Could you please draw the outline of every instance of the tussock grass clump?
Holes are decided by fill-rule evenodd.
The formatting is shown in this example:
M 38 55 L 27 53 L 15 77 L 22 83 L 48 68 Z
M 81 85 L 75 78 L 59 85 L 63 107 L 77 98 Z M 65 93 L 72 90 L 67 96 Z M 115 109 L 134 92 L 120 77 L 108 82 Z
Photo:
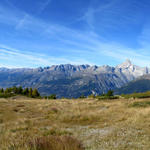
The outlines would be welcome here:
M 30 150 L 84 150 L 84 149 L 81 143 L 76 139 L 70 136 L 51 136 L 47 137 L 39 137 L 32 140 L 28 143 Z
M 60 110 L 56 107 L 53 107 L 49 110 L 54 113 L 58 113 L 59 111 Z

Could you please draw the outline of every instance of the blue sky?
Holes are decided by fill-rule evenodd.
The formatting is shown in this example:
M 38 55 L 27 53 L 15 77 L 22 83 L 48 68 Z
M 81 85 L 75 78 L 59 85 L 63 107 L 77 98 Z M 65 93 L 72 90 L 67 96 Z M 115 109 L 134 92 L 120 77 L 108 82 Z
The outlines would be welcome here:
M 128 58 L 136 65 L 145 66 L 150 66 L 150 1 L 146 0 L 79 0 L 1 0 L 0 3 L 0 67 L 31 67 L 48 66 L 56 64 L 78 64 L 103 65 L 108 64 L 106 65 L 114 66 L 124 61 Z

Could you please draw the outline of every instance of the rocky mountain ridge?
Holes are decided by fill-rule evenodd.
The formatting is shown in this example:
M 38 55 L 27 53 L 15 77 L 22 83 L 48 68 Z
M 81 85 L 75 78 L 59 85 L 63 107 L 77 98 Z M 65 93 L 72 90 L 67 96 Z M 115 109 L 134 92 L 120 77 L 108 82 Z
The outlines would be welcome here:
M 77 65 L 66 64 L 64 65 L 54 65 L 50 67 L 45 67 L 43 68 L 41 67 L 33 69 L 25 68 L 16 69 L 0 68 L 0 87 L 7 88 L 5 87 L 18 86 L 37 88 L 43 96 L 44 95 L 55 94 L 59 97 L 78 97 L 82 94 L 87 95 L 94 93 L 92 94 L 100 94 L 106 92 L 111 89 L 119 88 L 123 86 L 129 82 L 143 75 L 150 74 L 150 69 L 146 67 L 139 67 L 135 65 L 132 64 L 130 60 L 126 60 L 125 62 L 115 67 L 112 67 L 107 65 L 103 66 Z

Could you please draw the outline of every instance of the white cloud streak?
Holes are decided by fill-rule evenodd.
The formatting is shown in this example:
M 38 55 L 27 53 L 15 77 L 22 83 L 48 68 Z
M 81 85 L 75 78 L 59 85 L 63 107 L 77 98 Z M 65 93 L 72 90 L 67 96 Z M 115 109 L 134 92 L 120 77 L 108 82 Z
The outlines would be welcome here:
M 51 0 L 46 0 L 45 2 L 41 3 L 40 10 L 39 8 L 39 13 L 40 13 L 45 10 L 48 5 L 53 1 Z
M 17 30 L 21 28 L 28 22 L 29 16 L 28 14 L 25 14 L 24 17 L 19 20 L 17 26 L 16 24 L 16 28 Z
M 49 56 L 39 53 L 24 52 L 20 50 L 16 50 L 12 48 L 8 47 L 4 45 L 0 45 L 0 57 L 2 60 L 15 62 L 13 63 L 17 64 L 16 62 L 22 62 L 17 65 L 17 67 L 46 66 L 56 64 L 68 63 L 77 64 L 93 64 L 96 62 L 90 59 L 89 56 L 93 56 L 93 58 L 100 58 L 100 61 L 105 56 L 112 59 L 117 62 L 123 61 L 127 58 L 131 59 L 137 64 L 141 66 L 149 66 L 150 62 L 150 55 L 141 51 L 146 51 L 145 46 L 147 43 L 143 45 L 141 44 L 141 48 L 135 50 L 119 44 L 117 43 L 107 41 L 101 37 L 92 30 L 88 32 L 84 31 L 78 31 L 59 25 L 48 23 L 40 20 L 24 12 L 18 14 L 18 10 L 15 10 L 13 13 L 1 6 L 2 15 L 0 15 L 0 21 L 4 23 L 10 24 L 11 20 L 11 25 L 15 25 L 15 30 L 31 31 L 31 33 L 40 36 L 40 35 L 47 39 L 51 39 L 55 40 L 64 45 L 63 50 L 67 51 L 73 54 L 79 54 L 74 56 L 66 57 L 68 56 Z M 89 9 L 84 16 L 89 25 L 93 30 L 94 26 L 94 17 L 95 13 L 105 11 L 112 7 L 113 5 L 119 1 L 117 0 L 104 6 L 102 6 L 95 10 Z M 146 27 L 144 27 L 141 36 L 139 43 L 145 43 L 147 39 L 142 37 L 146 37 L 147 32 Z M 43 11 L 52 0 L 48 0 L 42 5 L 40 10 Z M 54 49 L 62 49 L 58 45 L 58 47 Z M 7 65 L 4 66 L 11 66 L 11 64 Z M 127 17 L 126 19 L 130 19 L 130 15 L 129 18 Z M 6 18 L 2 17 L 6 15 Z M 85 56 L 85 58 L 82 57 Z M 115 12 L 110 12 L 113 13 Z M 40 47 L 40 42 L 39 45 Z
M 0 62 L 3 60 L 7 62 L 7 61 L 11 63 L 9 64 L 5 64 L 5 65 L 0 63 L 0 66 L 3 67 L 11 67 L 14 65 L 10 65 L 13 64 L 15 62 L 19 62 L 17 66 L 16 64 L 14 67 L 22 68 L 23 67 L 29 67 L 33 66 L 36 67 L 43 66 L 41 67 L 55 65 L 59 64 L 63 64 L 63 63 L 67 64 L 69 63 L 74 64 L 78 64 L 82 63 L 84 64 L 88 64 L 90 63 L 83 59 L 81 60 L 78 58 L 70 58 L 72 59 L 57 57 L 58 58 L 49 56 L 40 53 L 26 52 L 22 52 L 19 50 L 14 49 L 7 46 L 1 45 L 0 46 L 0 57 L 1 61 Z

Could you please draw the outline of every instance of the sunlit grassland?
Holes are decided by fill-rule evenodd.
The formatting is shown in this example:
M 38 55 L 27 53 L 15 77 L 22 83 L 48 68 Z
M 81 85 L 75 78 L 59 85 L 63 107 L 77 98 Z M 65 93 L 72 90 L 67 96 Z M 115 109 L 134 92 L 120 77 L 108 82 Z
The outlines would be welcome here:
M 150 99 L 130 100 L 123 99 L 111 100 L 84 99 L 64 100 L 66 99 L 56 100 L 29 99 L 27 98 L 19 97 L 16 99 L 0 99 L 0 150 L 31 150 L 29 149 L 38 150 L 49 150 L 44 147 L 41 149 L 37 149 L 36 144 L 42 142 L 47 144 L 49 141 L 55 146 L 50 149 L 55 150 L 61 150 L 63 145 L 66 149 L 64 150 L 115 150 L 127 150 L 131 149 L 136 150 L 149 150 L 150 148 Z

